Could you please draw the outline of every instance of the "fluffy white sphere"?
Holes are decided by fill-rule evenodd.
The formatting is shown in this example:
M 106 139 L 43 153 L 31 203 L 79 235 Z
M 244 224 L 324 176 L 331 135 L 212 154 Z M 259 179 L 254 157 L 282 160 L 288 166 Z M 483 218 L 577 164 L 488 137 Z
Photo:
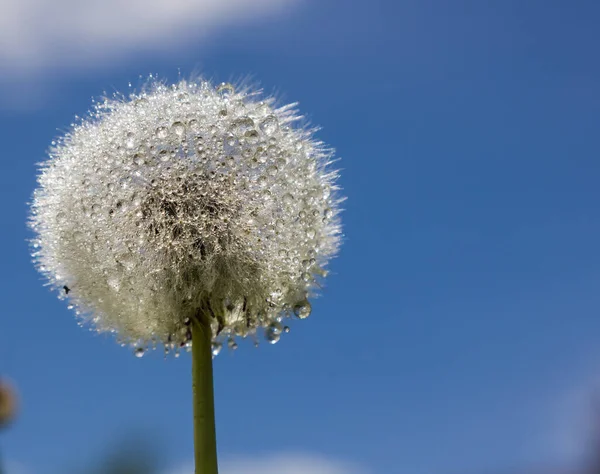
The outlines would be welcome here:
M 167 86 L 153 81 L 145 90 L 126 99 L 118 96 L 96 104 L 88 119 L 80 121 L 51 148 L 49 159 L 42 165 L 32 205 L 31 226 L 37 235 L 33 242 L 35 263 L 51 284 L 62 293 L 84 321 L 91 321 L 98 330 L 116 332 L 126 341 L 142 345 L 160 341 L 168 348 L 187 344 L 190 338 L 187 323 L 199 314 L 210 317 L 214 338 L 249 334 L 264 326 L 269 342 L 277 342 L 282 331 L 281 318 L 295 314 L 302 319 L 310 314 L 309 296 L 327 272 L 323 269 L 340 244 L 339 199 L 335 182 L 338 172 L 327 169 L 333 152 L 312 137 L 314 130 L 293 126 L 299 118 L 294 104 L 277 108 L 273 98 L 261 98 L 258 93 L 224 83 L 216 87 L 203 80 Z

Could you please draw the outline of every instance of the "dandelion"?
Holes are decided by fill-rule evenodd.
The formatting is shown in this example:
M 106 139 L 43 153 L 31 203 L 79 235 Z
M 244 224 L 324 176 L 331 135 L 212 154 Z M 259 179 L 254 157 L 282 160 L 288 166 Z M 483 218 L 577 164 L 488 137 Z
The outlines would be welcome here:
M 217 355 L 224 343 L 236 349 L 236 339 L 263 333 L 267 341 L 274 344 L 290 328 L 281 326 L 283 318 L 306 318 L 312 312 L 309 300 L 327 273 L 326 264 L 339 248 L 340 230 L 337 172 L 329 167 L 334 153 L 314 137 L 314 129 L 297 125 L 300 119 L 294 104 L 278 107 L 274 99 L 249 89 L 199 80 L 169 85 L 152 81 L 140 93 L 103 99 L 95 105 L 88 118 L 78 120 L 65 135 L 52 144 L 47 161 L 42 164 L 33 200 L 30 224 L 37 236 L 32 242 L 35 264 L 78 316 L 80 323 L 90 323 L 95 330 L 114 332 L 122 343 L 133 345 L 136 356 L 142 356 L 148 348 L 160 345 L 177 356 L 181 348 L 192 351 L 195 399 L 197 472 L 216 472 L 213 420 L 212 436 L 200 424 L 213 417 L 211 356 Z

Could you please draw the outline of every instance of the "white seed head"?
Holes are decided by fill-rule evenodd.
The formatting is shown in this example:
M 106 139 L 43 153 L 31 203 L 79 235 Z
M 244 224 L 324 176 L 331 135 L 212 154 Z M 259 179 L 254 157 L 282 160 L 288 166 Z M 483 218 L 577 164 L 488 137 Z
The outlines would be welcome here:
M 293 315 L 303 319 L 311 313 L 308 298 L 327 272 L 323 269 L 340 244 L 339 202 L 336 171 L 329 169 L 333 152 L 313 137 L 314 131 L 298 125 L 295 104 L 277 108 L 273 98 L 263 98 L 248 89 L 200 81 L 183 81 L 170 87 L 154 81 L 128 99 L 118 96 L 97 103 L 87 119 L 81 120 L 53 145 L 38 177 L 38 187 L 34 193 L 30 223 L 37 236 L 32 242 L 35 264 L 84 321 L 101 331 L 117 332 L 125 342 L 135 342 L 140 347 L 162 341 L 167 349 L 189 343 L 188 321 L 200 312 L 211 316 L 214 337 L 245 336 L 264 326 L 269 342 L 279 337 L 280 318 Z

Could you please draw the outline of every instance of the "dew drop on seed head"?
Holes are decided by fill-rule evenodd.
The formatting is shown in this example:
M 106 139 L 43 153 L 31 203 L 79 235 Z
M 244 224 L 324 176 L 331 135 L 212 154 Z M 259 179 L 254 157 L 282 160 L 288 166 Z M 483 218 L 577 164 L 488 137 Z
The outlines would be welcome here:
M 281 323 L 275 322 L 269 325 L 265 330 L 265 338 L 270 344 L 274 344 L 279 341 L 281 336 L 282 328 Z
M 238 345 L 233 338 L 230 338 L 228 341 L 228 348 L 232 350 L 236 350 L 238 347 Z
M 234 147 L 238 145 L 238 142 L 235 136 L 230 134 L 225 137 L 225 145 L 229 147 Z
M 294 305 L 293 311 L 296 316 L 301 319 L 304 319 L 308 317 L 311 313 L 311 305 L 309 301 L 305 299 L 305 300 L 300 301 Z
M 178 121 L 175 121 L 171 126 L 172 129 L 176 135 L 180 137 L 184 135 L 185 131 L 185 126 L 182 122 Z
M 162 139 L 166 138 L 168 135 L 168 131 L 166 127 L 162 126 L 161 126 L 156 129 L 155 134 L 157 138 Z
M 254 130 L 255 125 L 254 121 L 248 116 L 244 116 L 236 120 L 233 125 L 235 132 L 239 135 L 243 135 L 247 132 Z
M 271 135 L 277 131 L 278 127 L 278 122 L 277 118 L 273 115 L 269 115 L 261 122 L 259 126 L 262 131 L 267 135 Z
M 135 356 L 139 358 L 143 357 L 145 353 L 145 349 L 142 347 L 137 347 L 134 352 Z
M 121 283 L 119 278 L 115 275 L 110 275 L 107 280 L 107 284 L 115 291 L 119 291 Z
M 290 331 L 290 327 L 288 326 L 284 326 L 283 330 L 285 333 L 289 333 Z
M 234 92 L 234 88 L 232 84 L 228 83 L 222 83 L 217 87 L 216 92 L 223 98 L 229 98 Z
M 211 347 L 212 349 L 212 356 L 215 357 L 219 354 L 222 348 L 222 344 L 219 342 L 215 342 L 217 341 L 213 342 Z
M 294 198 L 292 194 L 291 193 L 287 193 L 285 194 L 284 194 L 282 199 L 284 204 L 284 205 L 288 206 L 294 203 Z
M 248 130 L 244 135 L 246 143 L 253 145 L 257 144 L 259 140 L 259 136 L 257 131 L 255 130 Z
M 131 132 L 130 131 L 127 135 L 126 142 L 126 148 L 129 149 L 133 149 L 135 146 L 135 135 Z

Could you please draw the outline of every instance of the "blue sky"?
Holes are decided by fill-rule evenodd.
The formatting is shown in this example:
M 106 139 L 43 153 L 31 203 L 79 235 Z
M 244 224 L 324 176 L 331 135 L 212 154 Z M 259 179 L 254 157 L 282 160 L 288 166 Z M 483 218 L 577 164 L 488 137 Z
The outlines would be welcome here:
M 287 101 L 299 101 L 301 110 L 323 128 L 318 137 L 337 148 L 343 170 L 345 242 L 322 297 L 315 301 L 310 319 L 294 326 L 278 345 L 255 349 L 248 343 L 215 359 L 217 429 L 224 474 L 255 473 L 448 474 L 496 469 L 504 473 L 535 466 L 578 464 L 590 425 L 590 398 L 600 382 L 600 272 L 599 165 L 600 65 L 598 61 L 600 4 L 592 1 L 469 1 L 281 0 L 206 2 L 197 8 L 192 1 L 92 2 L 78 9 L 65 0 L 52 3 L 8 1 L 0 25 L 0 130 L 2 146 L 0 181 L 2 283 L 0 287 L 0 373 L 15 381 L 22 398 L 22 411 L 13 428 L 0 434 L 0 449 L 18 473 L 52 474 L 96 460 L 105 448 L 142 433 L 157 444 L 165 474 L 184 474 L 192 458 L 190 357 L 164 360 L 158 352 L 139 360 L 108 337 L 79 328 L 67 308 L 43 286 L 28 257 L 27 203 L 35 185 L 36 167 L 53 138 L 104 91 L 123 90 L 151 72 L 173 81 L 197 71 L 220 82 L 249 75 Z

